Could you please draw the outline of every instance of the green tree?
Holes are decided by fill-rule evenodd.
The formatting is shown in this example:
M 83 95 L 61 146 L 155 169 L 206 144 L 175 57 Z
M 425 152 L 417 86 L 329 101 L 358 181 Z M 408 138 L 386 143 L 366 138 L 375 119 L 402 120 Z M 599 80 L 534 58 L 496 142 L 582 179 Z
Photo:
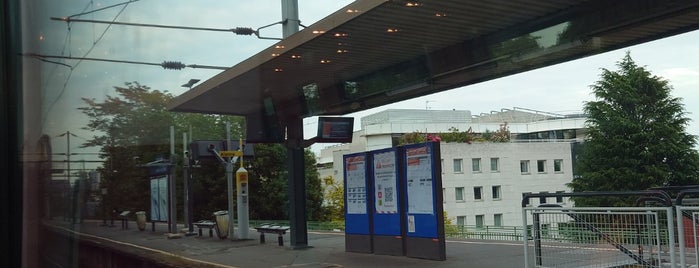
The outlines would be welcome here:
M 273 220 L 279 220 L 288 219 L 288 210 L 289 206 L 288 197 L 288 179 L 286 165 L 286 148 L 279 144 L 257 144 L 254 146 L 255 152 L 255 157 L 250 174 L 249 184 L 250 186 L 250 219 Z
M 136 82 L 126 83 L 124 87 L 115 87 L 116 96 L 108 96 L 102 101 L 82 98 L 86 106 L 78 108 L 90 119 L 84 129 L 94 132 L 93 136 L 84 143 L 84 147 L 100 147 L 102 157 L 106 162 L 100 170 L 104 185 L 108 190 L 106 201 L 111 208 L 118 210 L 148 210 L 150 206 L 150 188 L 146 169 L 141 165 L 163 157 L 168 158 L 170 150 L 170 126 L 175 126 L 176 133 L 188 132 L 190 128 L 197 134 L 193 139 L 221 139 L 225 133 L 225 122 L 233 122 L 233 136 L 240 136 L 244 121 L 242 117 L 211 115 L 173 113 L 168 111 L 166 105 L 174 97 L 167 92 L 151 89 Z M 218 189 L 222 183 L 225 190 L 225 180 L 221 181 L 220 169 L 200 169 L 195 172 L 198 179 L 192 180 L 196 184 L 200 183 L 207 186 L 207 193 L 211 193 L 211 189 Z M 176 136 L 176 155 L 182 155 L 180 138 Z M 181 176 L 177 176 L 178 189 L 182 189 Z M 203 189 L 202 185 L 193 185 L 193 189 Z M 177 168 L 181 166 L 181 157 L 177 159 Z M 178 191 L 178 200 L 182 200 L 182 191 Z M 195 205 L 208 203 L 198 199 Z M 177 202 L 181 211 L 183 202 Z M 208 183 L 219 184 L 215 187 L 206 184 Z M 225 198 L 223 207 L 217 204 L 215 207 L 225 208 Z M 205 213 L 210 217 L 211 210 Z
M 175 133 L 192 133 L 192 140 L 222 140 L 226 135 L 226 122 L 231 123 L 231 136 L 237 138 L 244 134 L 244 117 L 169 112 L 166 105 L 174 97 L 166 92 L 151 89 L 135 82 L 127 83 L 125 87 L 115 87 L 116 96 L 109 96 L 103 101 L 83 98 L 86 106 L 79 109 L 89 117 L 89 122 L 84 128 L 96 134 L 82 145 L 99 147 L 106 164 L 100 170 L 104 183 L 108 190 L 107 203 L 116 210 L 150 210 L 150 186 L 146 170 L 141 165 L 159 158 L 168 158 L 170 151 L 170 126 L 175 126 Z M 288 182 L 286 148 L 279 144 L 254 144 L 255 155 L 250 172 L 250 216 L 254 219 L 288 219 L 288 207 L 287 188 Z M 193 207 L 192 215 L 195 220 L 211 218 L 212 212 L 227 209 L 227 183 L 223 166 L 217 161 L 199 161 L 199 167 L 192 170 L 191 186 Z M 307 198 L 309 220 L 322 220 L 325 214 L 322 210 L 322 189 L 313 153 L 307 150 L 305 154 Z M 178 215 L 182 216 L 183 206 L 182 157 L 176 157 L 178 206 Z M 176 156 L 182 156 L 181 136 L 176 135 Z
M 286 148 L 280 144 L 255 144 L 255 159 L 251 170 L 250 183 L 251 197 L 250 195 L 251 207 L 250 217 L 254 219 L 275 220 L 288 219 L 289 213 L 288 180 Z M 305 177 L 307 218 L 310 220 L 326 220 L 326 214 L 322 207 L 323 201 L 323 191 L 320 178 L 315 166 L 316 164 L 315 156 L 310 150 L 305 149 Z
M 670 95 L 672 89 L 666 80 L 653 75 L 643 67 L 637 66 L 629 53 L 617 64 L 619 71 L 603 70 L 600 80 L 591 87 L 596 100 L 585 103 L 584 109 L 588 116 L 587 136 L 583 151 L 577 161 L 577 176 L 569 185 L 575 192 L 588 191 L 614 191 L 643 190 L 651 187 L 696 184 L 699 167 L 699 154 L 693 148 L 696 144 L 696 138 L 686 133 L 688 122 L 681 100 Z M 617 198 L 607 198 L 583 199 L 577 198 L 576 205 L 584 206 L 631 205 L 634 200 Z
M 315 154 L 308 148 L 304 150 L 305 162 L 305 181 L 307 201 L 306 205 L 307 213 L 307 219 L 315 221 L 324 221 L 329 219 L 323 208 L 323 189 L 321 179 L 316 167 L 317 163 Z
M 325 207 L 325 211 L 327 212 L 328 216 L 331 221 L 344 221 L 344 187 L 341 182 L 336 182 L 332 176 L 327 176 L 322 179 L 325 185 L 326 189 L 326 194 L 325 198 L 327 201 Z

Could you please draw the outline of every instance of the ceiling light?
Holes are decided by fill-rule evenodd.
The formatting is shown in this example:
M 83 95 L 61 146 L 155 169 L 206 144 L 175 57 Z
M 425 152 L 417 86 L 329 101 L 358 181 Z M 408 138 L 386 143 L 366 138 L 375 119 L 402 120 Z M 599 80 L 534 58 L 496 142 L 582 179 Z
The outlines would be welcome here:
M 336 52 L 339 54 L 346 53 L 350 52 L 349 51 L 345 49 L 338 49 Z
M 275 45 L 276 50 L 277 49 L 282 49 L 286 47 L 283 45 Z
M 325 59 L 323 60 L 321 60 L 320 63 L 323 64 L 329 63 L 332 61 Z
M 292 55 L 291 58 L 294 59 L 299 59 L 303 56 L 299 55 Z
M 405 5 L 407 7 L 417 7 L 422 6 L 422 3 L 418 2 L 406 2 Z
M 274 72 L 281 72 L 284 70 L 281 68 L 276 68 L 275 67 Z
M 435 15 L 437 17 L 445 17 L 447 16 L 446 12 L 436 12 Z
M 315 30 L 311 32 L 314 34 L 322 34 L 326 32 L 323 30 Z
M 356 13 L 360 12 L 359 10 L 355 9 L 349 9 L 345 11 L 348 13 Z
M 279 53 L 272 53 L 271 55 L 272 57 L 276 57 L 280 55 Z
M 336 33 L 332 36 L 337 37 L 347 37 L 348 35 L 347 33 L 343 33 L 340 32 Z
M 392 33 L 399 32 L 399 29 L 395 28 L 388 28 L 387 31 L 388 33 Z

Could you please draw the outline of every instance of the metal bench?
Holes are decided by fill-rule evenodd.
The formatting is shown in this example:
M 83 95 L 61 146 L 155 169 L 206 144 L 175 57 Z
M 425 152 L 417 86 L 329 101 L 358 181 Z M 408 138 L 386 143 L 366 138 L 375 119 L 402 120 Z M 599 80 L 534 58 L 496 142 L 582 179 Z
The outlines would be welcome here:
M 288 226 L 283 226 L 268 224 L 264 224 L 254 228 L 260 233 L 260 242 L 261 244 L 265 243 L 265 233 L 271 233 L 278 234 L 278 242 L 279 246 L 283 246 L 284 244 L 283 239 L 283 235 L 291 228 Z
M 124 211 L 119 214 L 119 218 L 121 222 L 121 228 L 124 229 L 128 229 L 128 217 L 131 213 L 131 211 L 127 211 L 129 210 L 125 211 Z
M 192 224 L 198 228 L 198 234 L 201 238 L 202 234 L 202 229 L 207 228 L 209 231 L 209 236 L 212 237 L 213 237 L 213 230 L 216 226 L 216 223 L 212 221 L 207 220 L 203 220 L 199 221 Z

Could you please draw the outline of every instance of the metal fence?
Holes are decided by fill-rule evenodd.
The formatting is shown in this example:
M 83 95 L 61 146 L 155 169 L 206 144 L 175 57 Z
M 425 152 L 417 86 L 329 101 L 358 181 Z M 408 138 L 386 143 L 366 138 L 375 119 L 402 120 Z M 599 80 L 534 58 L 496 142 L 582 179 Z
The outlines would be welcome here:
M 674 245 L 674 231 L 671 207 L 661 207 L 591 208 L 529 207 L 523 209 L 524 226 L 527 230 L 524 234 L 524 251 L 526 267 L 660 267 L 666 263 L 674 263 Z
M 667 192 L 660 190 L 647 190 L 645 191 L 558 193 L 524 193 L 522 201 L 522 214 L 524 233 L 524 255 L 525 267 L 663 267 L 667 266 L 676 267 L 676 243 L 673 201 Z M 563 207 L 553 204 L 540 204 L 537 208 L 531 205 L 530 200 L 550 197 L 584 197 L 636 199 L 636 207 Z

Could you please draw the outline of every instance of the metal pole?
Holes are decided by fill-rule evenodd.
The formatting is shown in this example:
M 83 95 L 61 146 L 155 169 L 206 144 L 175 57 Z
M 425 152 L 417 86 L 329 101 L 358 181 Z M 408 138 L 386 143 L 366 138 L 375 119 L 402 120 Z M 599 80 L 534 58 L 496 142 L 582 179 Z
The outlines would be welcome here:
M 190 178 L 189 170 L 190 168 L 189 157 L 187 153 L 187 135 L 186 131 L 183 135 L 183 172 L 184 194 L 184 222 L 187 229 L 187 235 L 191 235 L 194 234 L 193 229 L 192 217 L 191 213 L 190 194 L 189 180 Z
M 300 20 L 299 19 L 298 4 L 298 0 L 282 0 L 282 21 L 283 39 L 299 31 Z
M 686 257 L 685 246 L 686 241 L 685 243 L 684 233 L 686 230 L 684 227 L 683 214 L 682 216 L 683 207 L 681 206 L 676 206 L 676 218 L 678 229 L 679 249 L 680 263 L 680 267 L 687 267 L 685 257 Z M 670 219 L 672 218 L 668 213 L 668 219 L 670 225 Z
M 289 121 L 287 128 L 287 151 L 289 182 L 289 190 L 290 210 L 289 214 L 290 220 L 290 245 L 292 249 L 308 248 L 308 243 L 306 215 L 305 163 L 304 159 L 303 136 L 303 123 L 300 117 Z M 282 0 L 282 14 L 283 36 L 285 38 L 299 31 L 298 0 Z
M 170 126 L 170 142 L 171 140 L 170 149 L 170 174 L 168 180 L 169 195 L 170 225 L 170 233 L 177 233 L 176 198 L 176 187 L 175 178 L 176 172 L 175 165 L 176 161 L 175 148 L 175 133 L 174 126 Z
M 228 158 L 225 165 L 227 182 L 227 195 L 228 205 L 229 227 L 228 225 L 229 231 L 229 237 L 231 240 L 235 240 L 234 235 L 234 209 L 233 211 L 234 205 L 232 196 L 234 192 L 233 189 L 233 165 L 230 158 Z M 226 121 L 226 150 L 228 151 L 232 150 L 232 145 L 230 139 L 230 123 Z

